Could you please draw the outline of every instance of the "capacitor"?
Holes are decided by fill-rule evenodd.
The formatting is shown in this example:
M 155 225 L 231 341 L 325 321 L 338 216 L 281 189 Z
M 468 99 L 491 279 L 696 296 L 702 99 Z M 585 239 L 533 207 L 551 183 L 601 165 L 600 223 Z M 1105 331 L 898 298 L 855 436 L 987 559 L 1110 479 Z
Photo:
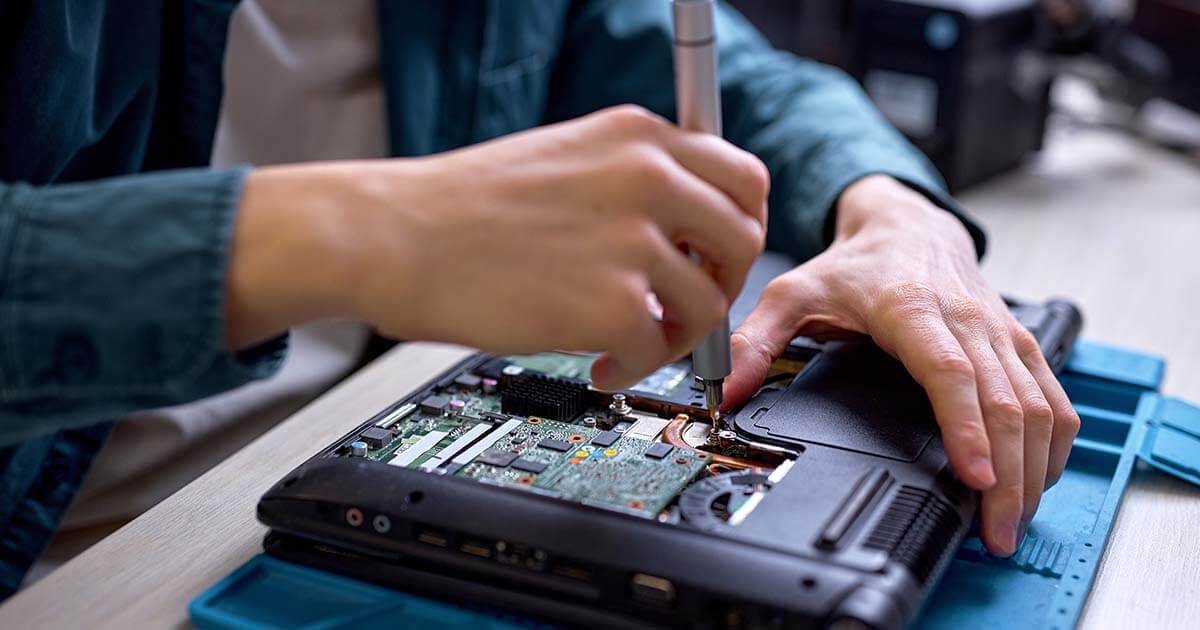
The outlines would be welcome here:
M 498 380 L 491 378 L 484 378 L 482 381 L 483 392 L 486 394 L 492 394 L 496 392 L 498 384 Z
M 350 444 L 350 457 L 366 457 L 368 452 L 368 446 L 366 442 L 362 441 L 356 441 Z
M 452 412 L 461 412 L 465 407 L 465 402 L 462 400 L 454 399 L 449 402 L 449 407 Z

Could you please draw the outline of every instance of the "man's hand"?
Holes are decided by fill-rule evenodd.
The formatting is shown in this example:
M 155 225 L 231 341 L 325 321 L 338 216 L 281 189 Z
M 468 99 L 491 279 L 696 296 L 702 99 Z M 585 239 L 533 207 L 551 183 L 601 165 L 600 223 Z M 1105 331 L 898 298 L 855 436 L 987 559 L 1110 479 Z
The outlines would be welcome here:
M 732 336 L 734 370 L 726 385 L 727 406 L 740 405 L 759 388 L 771 363 L 797 333 L 822 339 L 864 333 L 901 362 L 929 394 L 953 469 L 966 484 L 983 492 L 983 539 L 993 554 L 1011 555 L 1036 511 L 1043 490 L 1059 480 L 1080 421 L 1032 335 L 1012 317 L 999 295 L 982 278 L 971 239 L 957 219 L 891 178 L 872 175 L 846 189 L 838 204 L 835 242 L 824 253 L 769 283 L 753 313 Z
M 227 287 L 227 315 L 229 344 L 237 348 L 309 319 L 341 315 L 366 320 L 391 337 L 455 342 L 494 352 L 531 352 L 554 348 L 608 352 L 593 365 L 593 382 L 607 390 L 631 385 L 667 361 L 684 354 L 722 319 L 764 243 L 768 173 L 759 159 L 712 135 L 684 131 L 638 107 L 618 107 L 576 120 L 425 158 L 315 164 L 258 169 L 247 180 L 236 226 Z M 661 322 L 654 319 L 645 297 L 654 292 L 664 308 Z M 706 262 L 705 270 L 689 261 L 683 246 L 699 252 Z

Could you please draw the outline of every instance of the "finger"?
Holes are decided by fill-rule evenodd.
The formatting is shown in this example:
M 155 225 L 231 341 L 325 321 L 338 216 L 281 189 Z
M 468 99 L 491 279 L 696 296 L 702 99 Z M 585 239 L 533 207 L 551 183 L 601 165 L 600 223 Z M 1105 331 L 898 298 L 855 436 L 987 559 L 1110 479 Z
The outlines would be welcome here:
M 992 345 L 987 323 L 979 306 L 973 301 L 951 303 L 943 306 L 945 320 L 949 329 L 961 345 L 974 369 L 980 406 L 990 445 L 996 484 L 984 491 L 981 509 L 984 541 L 993 553 L 1006 556 L 1015 551 L 1024 505 L 1024 439 L 1023 412 L 1003 365 Z
M 1046 477 L 1046 487 L 1052 486 L 1059 480 L 1066 465 L 1074 439 L 1080 428 L 1080 419 L 1059 381 L 1046 360 L 1035 337 L 1014 320 L 1011 324 L 1014 330 L 1013 337 L 1014 347 L 1020 359 L 1036 381 L 1052 412 L 1052 432 L 1049 447 Z
M 728 301 L 715 281 L 685 255 L 662 238 L 660 258 L 650 271 L 651 288 L 662 307 L 661 327 L 668 349 L 670 359 L 676 359 L 689 352 L 700 340 L 717 326 L 728 311 Z
M 984 426 L 973 366 L 959 343 L 946 326 L 936 305 L 918 298 L 894 308 L 883 308 L 881 325 L 869 325 L 868 332 L 882 348 L 897 357 L 928 394 L 942 433 L 947 455 L 953 468 L 967 485 L 980 491 L 996 484 L 988 435 Z
M 629 387 L 665 363 L 670 357 L 669 348 L 662 325 L 654 319 L 644 300 L 644 290 L 637 300 L 631 300 L 628 306 L 613 314 L 615 322 L 611 324 L 611 332 L 603 342 L 610 349 L 594 362 L 591 371 L 592 382 L 599 388 L 610 391 Z
M 769 170 L 760 159 L 717 136 L 699 132 L 682 131 L 669 135 L 666 148 L 682 166 L 725 193 L 737 203 L 741 210 L 765 228 L 767 223 L 767 200 L 770 182 Z
M 731 336 L 732 372 L 725 382 L 723 406 L 728 410 L 738 407 L 752 396 L 763 383 L 774 360 L 782 354 L 793 337 L 805 306 L 814 303 L 816 299 L 805 299 L 806 293 L 793 276 L 800 271 L 795 270 L 783 278 L 791 282 L 781 283 L 779 279 L 771 283 L 763 293 L 754 309 Z
M 759 223 L 742 212 L 728 195 L 676 164 L 674 168 L 662 167 L 664 172 L 654 176 L 663 178 L 656 187 L 659 194 L 653 194 L 649 200 L 657 221 L 673 242 L 686 244 L 701 257 L 730 302 L 735 299 L 753 262 L 762 251 L 765 241 L 765 232 Z
M 1053 424 L 1053 412 L 1043 393 L 1040 386 L 1016 352 L 1006 329 L 1002 330 L 993 340 L 993 347 L 1007 375 L 1022 411 L 1024 436 L 1024 473 L 1023 508 L 1017 538 L 1018 543 L 1035 514 L 1045 487 Z

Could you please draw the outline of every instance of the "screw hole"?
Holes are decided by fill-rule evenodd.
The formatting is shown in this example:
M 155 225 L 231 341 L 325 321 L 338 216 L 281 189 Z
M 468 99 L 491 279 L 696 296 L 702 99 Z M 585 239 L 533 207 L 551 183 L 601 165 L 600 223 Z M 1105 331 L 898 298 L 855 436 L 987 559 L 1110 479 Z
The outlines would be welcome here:
M 1089 548 L 1093 547 L 1093 543 L 1087 542 L 1083 545 L 1088 548 Z
M 1065 594 L 1069 597 L 1075 596 L 1073 595 L 1075 594 L 1071 591 L 1066 591 Z
M 1064 615 L 1068 613 L 1068 610 L 1064 608 L 1057 609 L 1059 613 Z
M 424 496 L 423 492 L 418 490 L 410 493 L 407 497 L 407 502 L 410 504 L 415 504 L 419 503 L 423 500 Z
M 1077 574 L 1073 574 L 1071 577 L 1073 578 L 1071 579 L 1080 580 L 1081 578 L 1081 576 Z
M 815 589 L 818 583 L 814 578 L 810 577 L 806 577 L 801 580 L 801 585 L 804 589 L 809 590 Z
M 1087 560 L 1084 558 L 1079 558 L 1078 561 L 1080 563 L 1086 563 Z

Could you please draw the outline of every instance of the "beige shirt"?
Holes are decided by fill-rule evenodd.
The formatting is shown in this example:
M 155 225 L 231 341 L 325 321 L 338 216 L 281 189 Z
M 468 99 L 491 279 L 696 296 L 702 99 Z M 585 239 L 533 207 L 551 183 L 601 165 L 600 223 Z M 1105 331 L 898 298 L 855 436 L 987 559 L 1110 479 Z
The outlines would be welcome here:
M 216 167 L 246 163 L 261 165 L 331 159 L 387 157 L 388 153 L 384 98 L 380 77 L 375 0 L 243 0 L 231 18 L 224 67 L 224 93 L 211 161 Z M 280 372 L 273 378 L 194 403 L 139 413 L 119 423 L 87 476 L 79 497 L 63 519 L 63 530 L 131 518 L 144 511 L 294 411 L 345 376 L 359 360 L 369 334 L 364 324 L 333 320 L 293 329 L 289 354 Z

